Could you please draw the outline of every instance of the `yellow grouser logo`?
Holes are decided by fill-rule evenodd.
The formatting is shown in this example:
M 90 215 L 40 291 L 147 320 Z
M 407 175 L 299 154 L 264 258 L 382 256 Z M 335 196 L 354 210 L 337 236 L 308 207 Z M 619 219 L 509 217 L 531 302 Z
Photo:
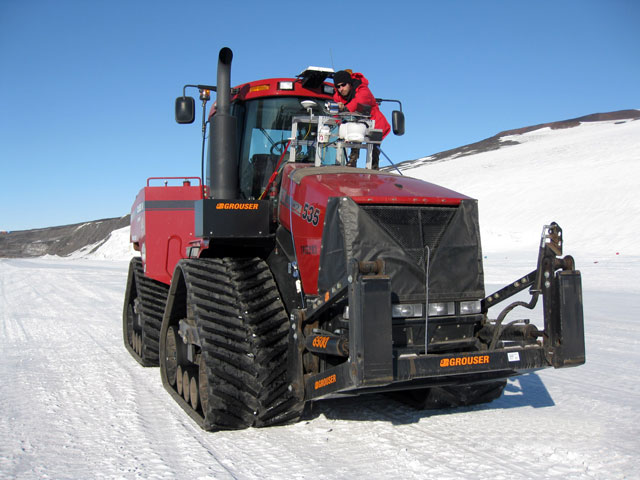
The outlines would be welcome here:
M 441 359 L 440 363 L 440 367 L 447 367 L 462 366 L 475 365 L 488 364 L 490 361 L 490 357 L 487 355 L 478 355 L 474 356 L 469 356 L 461 357 L 447 358 Z
M 327 386 L 331 384 L 336 383 L 337 379 L 336 375 L 334 374 L 322 379 L 315 382 L 314 389 L 316 390 Z
M 223 202 L 216 205 L 216 209 L 233 210 L 257 210 L 259 205 L 258 203 L 227 203 Z

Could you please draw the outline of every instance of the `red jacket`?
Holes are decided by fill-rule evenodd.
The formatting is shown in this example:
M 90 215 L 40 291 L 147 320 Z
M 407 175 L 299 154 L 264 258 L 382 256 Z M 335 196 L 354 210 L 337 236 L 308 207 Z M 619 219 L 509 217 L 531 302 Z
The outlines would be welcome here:
M 358 104 L 368 105 L 371 106 L 371 116 L 375 123 L 375 128 L 383 130 L 383 139 L 390 132 L 391 128 L 388 122 L 380 110 L 375 98 L 368 87 L 369 83 L 367 79 L 360 73 L 352 73 L 351 75 L 355 85 L 355 91 L 351 100 L 347 102 L 345 98 L 340 95 L 336 88 L 334 95 L 334 101 L 344 103 L 346 108 L 351 112 L 356 111 Z

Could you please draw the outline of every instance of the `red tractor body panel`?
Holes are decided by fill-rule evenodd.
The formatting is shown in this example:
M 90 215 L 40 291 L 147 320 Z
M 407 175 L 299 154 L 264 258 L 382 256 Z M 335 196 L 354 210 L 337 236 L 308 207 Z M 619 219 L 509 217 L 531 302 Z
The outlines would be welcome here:
M 189 180 L 200 179 L 194 177 L 182 178 L 150 178 L 147 182 L 147 186 L 140 190 L 133 205 L 131 212 L 131 242 L 141 251 L 143 264 L 146 276 L 164 283 L 169 284 L 176 264 L 181 259 L 186 257 L 186 248 L 194 239 L 194 201 L 203 198 L 201 184 L 193 186 Z M 183 181 L 181 186 L 150 186 L 153 180 L 165 181 L 176 180 Z
M 360 204 L 435 205 L 457 206 L 464 199 L 468 197 L 443 187 L 420 180 L 389 173 L 345 167 L 324 167 L 316 168 L 299 164 L 290 164 L 285 166 L 280 194 L 279 209 L 279 223 L 292 233 L 303 289 L 308 294 L 318 294 L 318 271 L 326 206 L 330 197 L 348 197 Z
M 333 85 L 328 83 L 324 83 L 327 87 L 327 93 L 319 93 L 317 89 L 308 89 L 303 86 L 303 82 L 298 79 L 288 78 L 274 78 L 252 81 L 235 87 L 231 100 L 233 102 L 241 100 L 242 101 L 264 97 L 283 96 L 312 97 L 325 100 L 332 101 L 333 97 Z M 291 84 L 291 88 L 283 88 L 283 86 Z
M 305 87 L 300 79 L 288 78 L 272 78 L 248 82 L 235 87 L 232 90 L 231 102 L 243 102 L 254 99 L 269 97 L 308 97 L 326 101 L 333 101 L 333 85 L 328 83 L 323 83 L 323 88 L 327 89 L 327 93 L 321 93 L 316 89 L 310 89 Z M 208 116 L 211 117 L 216 109 L 216 104 L 213 104 Z

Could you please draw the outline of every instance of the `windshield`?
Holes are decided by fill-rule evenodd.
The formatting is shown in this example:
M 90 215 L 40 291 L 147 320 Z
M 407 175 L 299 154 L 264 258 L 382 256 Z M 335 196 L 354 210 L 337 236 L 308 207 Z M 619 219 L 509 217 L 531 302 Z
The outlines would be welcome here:
M 244 110 L 242 134 L 240 138 L 240 190 L 243 198 L 258 198 L 263 191 L 289 141 L 291 135 L 292 117 L 309 113 L 300 103 L 303 99 L 296 97 L 273 97 L 251 100 L 245 103 L 243 108 L 239 108 L 235 111 Z M 296 162 L 312 162 L 315 154 L 313 146 L 298 147 L 296 154 Z M 325 100 L 315 99 L 316 107 L 312 107 L 315 115 L 320 113 Z

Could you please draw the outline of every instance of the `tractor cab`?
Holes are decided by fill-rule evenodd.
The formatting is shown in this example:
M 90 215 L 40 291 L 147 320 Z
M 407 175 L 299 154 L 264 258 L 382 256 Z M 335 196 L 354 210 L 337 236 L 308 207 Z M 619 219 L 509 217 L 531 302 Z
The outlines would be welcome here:
M 312 164 L 316 166 L 345 166 L 348 150 L 356 149 L 366 151 L 366 168 L 371 168 L 373 146 L 382 142 L 382 131 L 374 128 L 374 123 L 368 115 L 363 114 L 341 113 L 333 112 L 334 106 L 328 100 L 296 97 L 270 97 L 250 100 L 233 108 L 242 125 L 239 136 L 239 170 L 240 196 L 244 199 L 254 199 L 260 197 L 267 185 L 269 179 L 276 167 L 286 162 Z
M 307 124 L 297 126 L 299 120 L 308 110 L 315 120 L 324 110 L 324 103 L 329 100 L 320 98 L 281 96 L 277 97 L 256 98 L 232 104 L 232 112 L 238 120 L 238 158 L 240 199 L 255 199 L 260 197 L 267 185 L 269 179 L 278 164 L 288 161 L 299 163 L 311 163 L 315 162 L 317 147 L 315 141 L 317 137 L 316 131 Z M 335 153 L 326 157 L 325 162 L 335 164 L 336 157 Z M 294 142 L 292 138 L 292 127 L 301 140 Z M 306 109 L 303 105 L 313 105 Z M 288 156 L 284 155 L 288 150 Z
M 382 142 L 382 131 L 376 129 L 365 106 L 360 112 L 338 113 L 337 105 L 333 101 L 334 86 L 325 80 L 333 76 L 333 69 L 310 66 L 294 78 L 281 78 L 252 81 L 230 89 L 229 112 L 233 126 L 223 135 L 218 135 L 211 129 L 208 160 L 206 164 L 205 184 L 211 185 L 212 176 L 211 169 L 219 160 L 212 160 L 216 155 L 211 153 L 215 143 L 224 143 L 227 148 L 225 157 L 232 156 L 237 160 L 237 175 L 238 191 L 234 198 L 249 200 L 260 198 L 277 166 L 288 162 L 312 164 L 316 166 L 327 165 L 346 165 L 347 150 L 361 149 L 366 151 L 366 166 L 370 169 L 373 146 Z M 176 118 L 179 123 L 193 123 L 194 100 L 184 95 L 176 100 Z M 211 87 L 203 85 L 187 85 L 199 88 L 200 98 L 203 102 L 203 133 L 206 132 L 204 113 L 210 90 L 218 91 L 218 107 L 220 103 L 221 86 Z M 393 132 L 401 136 L 404 129 L 402 111 L 393 111 Z M 220 113 L 218 109 L 208 117 L 211 124 Z M 229 133 L 235 134 L 235 141 L 231 141 Z

